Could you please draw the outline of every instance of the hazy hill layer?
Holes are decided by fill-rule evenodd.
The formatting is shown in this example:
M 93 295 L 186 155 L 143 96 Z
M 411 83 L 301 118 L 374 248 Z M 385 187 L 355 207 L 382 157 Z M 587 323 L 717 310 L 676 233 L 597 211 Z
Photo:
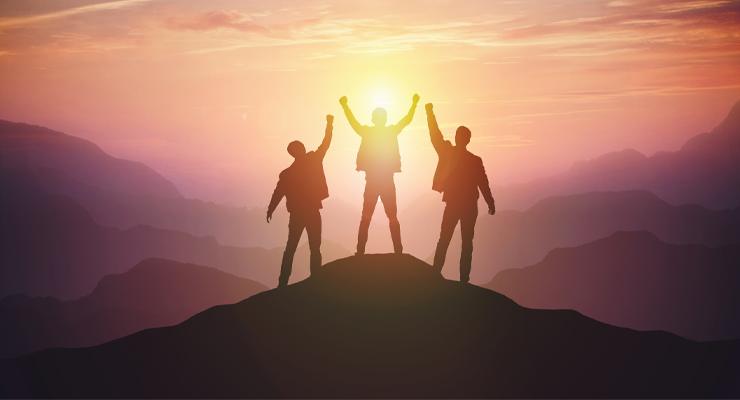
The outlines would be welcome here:
M 101 159 L 113 159 L 90 142 L 43 128 L 3 121 L 0 125 L 4 166 L 29 167 L 45 193 L 68 196 L 82 204 L 96 222 L 104 226 L 126 229 L 142 224 L 185 232 L 197 236 L 215 236 L 222 245 L 274 247 L 282 244 L 287 234 L 287 216 L 281 206 L 272 225 L 264 226 L 264 208 L 234 208 L 196 200 L 135 190 L 116 189 L 111 182 L 150 182 L 140 173 L 122 171 L 117 179 L 93 179 L 85 175 L 100 170 Z M 631 149 L 607 154 L 594 160 L 576 162 L 569 172 L 525 183 L 493 189 L 499 211 L 510 209 L 526 210 L 545 198 L 589 192 L 641 190 L 653 192 L 671 205 L 698 204 L 711 209 L 734 208 L 740 206 L 740 192 L 734 189 L 740 185 L 740 102 L 733 107 L 726 119 L 712 131 L 692 137 L 678 152 L 659 152 L 649 158 Z M 406 245 L 407 251 L 424 257 L 434 250 L 443 206 L 438 195 L 434 196 L 430 190 L 430 196 L 423 196 L 400 214 Z M 354 248 L 360 212 L 358 208 L 329 198 L 323 211 L 325 236 L 347 248 Z M 371 230 L 370 245 L 377 250 L 391 249 L 386 226 L 382 218 L 377 218 Z M 75 168 L 66 168 L 64 163 L 50 162 L 57 159 L 74 161 Z M 97 156 L 78 157 L 80 152 Z M 54 157 L 47 157 L 45 152 L 55 153 Z M 592 236 L 587 240 L 594 240 L 604 236 Z
M 295 285 L 259 294 L 237 304 L 212 308 L 176 326 L 148 330 L 89 349 L 50 349 L 24 357 L 0 362 L 0 390 L 5 397 L 248 398 L 282 397 L 295 398 L 626 398 L 739 397 L 740 343 L 736 341 L 697 343 L 663 332 L 639 332 L 600 323 L 573 311 L 536 310 L 524 308 L 498 293 L 468 284 L 446 281 L 426 264 L 410 256 L 370 255 L 339 260 L 324 266 L 316 275 Z
M 710 132 L 697 135 L 686 142 L 682 148 L 675 152 L 660 152 L 648 157 L 632 149 L 609 153 L 592 160 L 576 162 L 571 169 L 562 174 L 534 180 L 524 184 L 515 184 L 495 189 L 493 193 L 500 209 L 526 209 L 545 197 L 596 191 L 648 190 L 671 204 L 699 204 L 712 209 L 734 208 L 740 205 L 740 153 L 740 100 L 733 107 L 724 121 Z
M 2 223 L 0 227 L 0 297 L 12 294 L 26 294 L 30 296 L 52 296 L 62 300 L 74 299 L 90 292 L 104 275 L 124 272 L 144 259 L 156 257 L 214 267 L 271 286 L 276 285 L 283 249 L 243 248 L 220 245 L 214 237 L 196 237 L 189 234 L 142 225 L 126 230 L 103 227 L 94 222 L 84 208 L 70 198 L 50 195 L 43 192 L 32 178 L 22 172 L 4 170 L 1 175 L 0 208 Z M 293 280 L 299 280 L 308 276 L 308 249 L 300 248 L 296 256 Z M 347 251 L 325 240 L 322 250 L 326 261 L 347 255 Z
M 265 222 L 266 210 L 270 195 L 266 195 L 264 206 L 250 209 L 246 207 L 231 207 L 195 199 L 171 198 L 115 193 L 84 183 L 58 170 L 50 168 L 40 168 L 26 171 L 27 174 L 32 175 L 44 192 L 72 198 L 82 205 L 90 214 L 94 221 L 101 225 L 123 229 L 129 229 L 137 225 L 144 224 L 159 228 L 181 231 L 197 236 L 215 236 L 219 243 L 241 247 L 263 247 L 270 248 L 284 245 L 287 235 L 288 215 L 283 206 L 279 207 L 270 226 Z M 360 211 L 343 202 L 327 199 L 323 211 L 325 236 L 333 241 L 338 242 L 356 235 L 357 223 L 359 223 Z M 344 246 L 355 246 L 350 239 Z
M 713 247 L 734 243 L 740 245 L 740 207 L 731 210 L 713 211 L 697 205 L 672 206 L 646 191 L 631 191 L 627 192 L 598 192 L 544 199 L 525 212 L 511 211 L 502 211 L 493 216 L 479 215 L 476 227 L 471 281 L 478 284 L 489 283 L 496 273 L 505 269 L 526 267 L 540 261 L 554 248 L 579 246 L 610 235 L 618 231 L 633 231 L 644 230 L 654 233 L 660 240 L 673 244 L 697 244 Z M 450 279 L 459 279 L 460 238 L 458 232 L 452 240 L 443 274 Z M 438 235 L 438 229 L 428 236 Z M 421 231 L 430 232 L 432 227 Z M 429 239 L 434 243 L 438 239 Z
M 91 293 L 76 300 L 63 302 L 51 297 L 33 298 L 23 295 L 13 295 L 0 300 L 0 358 L 14 357 L 51 347 L 86 347 L 99 344 L 149 328 L 173 325 L 181 322 L 193 315 L 216 305 L 235 303 L 269 288 L 262 284 L 208 267 L 153 258 L 143 261 L 124 273 L 104 277 Z
M 540 263 L 524 268 L 501 271 L 485 286 L 509 297 L 524 307 L 548 309 L 573 309 L 605 323 L 640 330 L 665 330 L 696 340 L 740 339 L 740 245 L 728 245 L 716 248 L 710 248 L 698 245 L 672 245 L 661 241 L 650 232 L 618 232 L 606 238 L 577 247 L 552 250 Z
M 175 185 L 144 164 L 127 160 L 114 158 L 103 151 L 92 142 L 43 127 L 0 120 L 0 165 L 4 168 L 30 168 L 49 167 L 63 172 L 86 184 L 116 193 L 174 198 L 182 198 Z

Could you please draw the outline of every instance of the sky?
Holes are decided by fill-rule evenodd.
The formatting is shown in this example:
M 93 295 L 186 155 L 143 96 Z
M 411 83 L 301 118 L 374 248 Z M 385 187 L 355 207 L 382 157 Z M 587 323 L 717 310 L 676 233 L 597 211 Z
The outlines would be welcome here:
M 675 151 L 691 136 L 713 129 L 740 98 L 740 1 L 595 0 L 513 1 L 341 1 L 123 0 L 106 2 L 85 0 L 0 0 L 0 119 L 40 125 L 93 141 L 113 156 L 144 162 L 175 183 L 186 197 L 249 207 L 266 207 L 279 173 L 293 161 L 285 149 L 290 140 L 302 140 L 311 151 L 322 141 L 326 114 L 336 115 L 334 140 L 324 163 L 331 196 L 359 206 L 365 177 L 354 169 L 360 139 L 350 128 L 337 100 L 345 94 L 358 121 L 369 126 L 372 109 L 386 107 L 390 124 L 405 116 L 415 92 L 422 97 L 412 124 L 399 136 L 403 173 L 395 175 L 400 207 L 429 192 L 437 157 L 429 141 L 423 104 L 432 102 L 443 133 L 452 141 L 457 125 L 469 126 L 474 138 L 468 149 L 482 157 L 492 185 L 522 182 L 568 170 L 572 162 L 631 147 L 649 155 L 661 150 Z

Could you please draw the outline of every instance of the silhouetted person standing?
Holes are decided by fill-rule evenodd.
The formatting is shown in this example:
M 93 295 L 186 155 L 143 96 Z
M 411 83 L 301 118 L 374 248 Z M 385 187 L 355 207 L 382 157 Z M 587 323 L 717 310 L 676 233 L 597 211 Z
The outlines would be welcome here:
M 295 158 L 291 166 L 281 172 L 267 211 L 267 222 L 269 223 L 275 210 L 284 196 L 286 200 L 286 208 L 290 214 L 288 239 L 282 260 L 278 287 L 286 286 L 291 274 L 294 255 L 304 228 L 307 232 L 310 251 L 310 268 L 312 273 L 322 265 L 322 258 L 320 253 L 322 224 L 320 212 L 322 205 L 322 200 L 329 196 L 328 189 L 323 169 L 323 160 L 332 140 L 333 122 L 333 115 L 326 115 L 327 122 L 324 139 L 316 151 L 306 152 L 305 146 L 299 141 L 294 141 L 289 144 L 287 149 L 289 154 Z
M 413 102 L 408 114 L 395 125 L 386 125 L 387 119 L 387 114 L 385 109 L 379 107 L 374 110 L 372 116 L 373 126 L 365 126 L 358 123 L 347 104 L 347 96 L 340 98 L 340 103 L 352 128 L 362 139 L 357 157 L 357 171 L 365 171 L 366 179 L 362 215 L 358 233 L 357 254 L 364 254 L 368 235 L 369 227 L 379 196 L 383 204 L 389 223 L 394 252 L 399 254 L 403 252 L 400 229 L 400 224 L 397 217 L 396 193 L 393 174 L 401 172 L 401 161 L 397 137 L 406 126 L 412 121 L 419 98 L 417 93 L 413 97 Z
M 442 220 L 440 236 L 435 252 L 434 266 L 441 271 L 445 261 L 448 248 L 456 226 L 459 220 L 461 226 L 462 248 L 460 263 L 460 282 L 468 282 L 471 269 L 474 232 L 478 211 L 479 190 L 487 202 L 491 216 L 495 213 L 495 205 L 481 158 L 469 152 L 466 148 L 471 138 L 471 132 L 467 127 L 461 126 L 457 129 L 455 139 L 456 146 L 445 140 L 438 126 L 433 110 L 433 106 L 430 102 L 426 107 L 429 131 L 432 144 L 439 157 L 438 163 L 433 180 L 433 190 L 443 193 L 443 200 L 446 204 Z

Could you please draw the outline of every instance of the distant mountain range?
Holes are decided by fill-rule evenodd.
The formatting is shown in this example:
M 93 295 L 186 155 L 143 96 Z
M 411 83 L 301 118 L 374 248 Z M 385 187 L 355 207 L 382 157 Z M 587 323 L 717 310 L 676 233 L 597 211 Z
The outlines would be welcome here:
M 97 223 L 103 226 L 129 229 L 140 224 L 188 233 L 197 236 L 214 236 L 222 244 L 244 247 L 261 247 L 270 248 L 284 245 L 287 235 L 287 212 L 281 207 L 276 214 L 272 225 L 266 225 L 265 218 L 269 194 L 265 195 L 265 206 L 260 208 L 232 207 L 182 197 L 173 184 L 150 168 L 138 162 L 117 159 L 107 154 L 92 142 L 42 127 L 0 120 L 0 166 L 5 170 L 22 170 L 33 177 L 45 193 L 72 198 L 83 206 Z M 325 232 L 330 240 L 339 241 L 356 234 L 346 221 L 355 220 L 359 223 L 360 211 L 345 203 L 329 198 L 323 211 Z
M 175 185 L 144 164 L 112 157 L 103 151 L 92 142 L 43 127 L 0 120 L 0 168 L 40 168 L 45 167 L 58 170 L 86 184 L 114 193 L 171 198 L 183 198 Z
M 740 341 L 696 343 L 665 332 L 642 332 L 606 325 L 569 310 L 536 310 L 524 308 L 498 293 L 472 285 L 446 281 L 428 265 L 408 255 L 387 255 L 352 256 L 323 266 L 307 280 L 284 288 L 263 292 L 237 304 L 213 307 L 174 327 L 150 329 L 88 349 L 50 349 L 19 358 L 0 361 L 0 396 L 8 398 L 515 398 L 740 398 Z
M 230 207 L 195 199 L 171 198 L 115 193 L 82 182 L 67 174 L 52 168 L 24 169 L 28 174 L 33 176 L 45 193 L 69 197 L 80 203 L 98 224 L 121 229 L 128 229 L 142 224 L 164 229 L 175 230 L 198 236 L 215 236 L 219 243 L 241 247 L 261 247 L 270 248 L 284 245 L 287 237 L 287 227 L 288 215 L 283 206 L 275 213 L 273 222 L 269 225 L 265 222 L 266 208 L 269 196 L 265 200 L 265 207 L 250 209 L 246 207 Z M 345 221 L 359 219 L 360 212 L 349 205 L 340 201 L 327 199 L 323 211 L 325 225 L 324 232 L 330 240 L 340 241 L 357 228 L 351 227 Z
M 244 248 L 220 245 L 214 237 L 196 237 L 186 233 L 140 225 L 127 230 L 103 227 L 94 222 L 85 209 L 70 198 L 46 194 L 31 176 L 20 170 L 3 170 L 0 174 L 0 210 L 2 221 L 0 228 L 0 298 L 10 294 L 26 294 L 32 296 L 51 296 L 64 300 L 73 299 L 90 292 L 104 275 L 123 272 L 145 259 L 157 257 L 209 266 L 260 282 L 271 287 L 277 284 L 282 249 Z M 297 253 L 292 281 L 308 277 L 308 250 L 302 247 Z M 326 261 L 347 255 L 348 251 L 325 240 L 322 249 Z
M 639 330 L 664 330 L 695 340 L 740 339 L 740 245 L 729 245 L 713 248 L 696 245 L 673 245 L 660 241 L 653 233 L 643 232 L 618 232 L 608 237 L 577 247 L 552 250 L 540 263 L 521 269 L 512 269 L 499 272 L 492 281 L 484 286 L 503 294 L 525 307 L 544 309 L 572 309 L 606 323 Z
M 51 297 L 40 297 L 32 298 L 25 295 L 11 295 L 0 300 L 0 358 L 10 358 L 51 347 L 89 347 L 122 337 L 144 329 L 173 325 L 213 306 L 234 303 L 268 289 L 262 284 L 208 267 L 179 263 L 168 260 L 152 258 L 143 261 L 123 274 L 105 276 L 90 294 L 73 301 L 61 301 Z
M 142 164 L 113 158 L 88 141 L 40 127 L 0 120 L 0 153 L 3 167 L 22 168 L 32 173 L 45 193 L 67 196 L 80 203 L 100 225 L 125 229 L 144 224 L 159 228 L 182 231 L 197 236 L 214 236 L 222 244 L 244 247 L 277 247 L 283 244 L 287 235 L 287 213 L 280 207 L 273 224 L 266 227 L 264 223 L 265 208 L 235 208 L 181 197 L 172 183 Z M 713 130 L 693 137 L 677 152 L 659 152 L 649 158 L 631 149 L 607 154 L 593 160 L 576 162 L 570 170 L 561 174 L 493 189 L 499 210 L 527 210 L 544 198 L 598 191 L 650 191 L 671 205 L 697 204 L 710 209 L 730 209 L 740 206 L 740 144 L 740 102 L 737 102 L 723 122 Z M 429 192 L 400 213 L 401 224 L 410 228 L 403 230 L 408 250 L 423 257 L 433 251 L 443 206 L 440 197 Z M 348 248 L 354 248 L 360 210 L 339 200 L 329 198 L 322 211 L 326 238 Z M 371 230 L 371 243 L 390 242 L 382 233 L 385 225 L 377 221 Z
M 541 201 L 525 212 L 511 211 L 502 211 L 493 216 L 480 215 L 476 227 L 471 281 L 478 284 L 489 282 L 498 271 L 532 265 L 542 260 L 548 252 L 556 248 L 578 246 L 610 235 L 618 231 L 648 230 L 664 241 L 673 244 L 697 244 L 713 247 L 734 243 L 740 245 L 740 207 L 729 210 L 712 211 L 697 205 L 672 206 L 646 191 L 628 191 L 624 192 L 599 192 L 549 198 Z M 459 279 L 459 268 L 460 240 L 458 230 L 449 249 L 443 274 L 450 279 Z M 430 227 L 419 230 L 431 236 L 439 235 Z M 428 241 L 436 241 L 430 237 Z
M 740 206 L 740 151 L 740 101 L 733 106 L 725 120 L 710 132 L 691 137 L 677 152 L 660 152 L 648 157 L 632 149 L 607 154 L 593 160 L 576 162 L 570 170 L 561 174 L 534 180 L 523 184 L 514 184 L 495 189 L 493 194 L 500 209 L 527 209 L 541 199 L 553 196 L 600 191 L 648 190 L 671 204 L 699 204 L 711 209 L 722 209 Z

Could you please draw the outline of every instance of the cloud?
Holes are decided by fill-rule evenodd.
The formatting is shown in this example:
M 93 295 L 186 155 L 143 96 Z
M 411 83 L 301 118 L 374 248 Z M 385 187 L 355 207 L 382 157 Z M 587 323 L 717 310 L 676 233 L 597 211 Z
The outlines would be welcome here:
M 518 147 L 535 145 L 539 142 L 535 140 L 527 139 L 520 135 L 486 135 L 482 136 L 473 136 L 470 141 L 474 143 L 479 143 L 483 145 L 483 147 Z
M 196 15 L 188 18 L 172 19 L 167 19 L 167 27 L 171 29 L 180 30 L 209 31 L 219 29 L 231 29 L 242 32 L 250 32 L 266 34 L 271 30 L 265 27 L 252 22 L 249 16 L 233 10 L 221 10 L 202 13 Z
M 330 54 L 322 54 L 320 55 L 316 55 L 308 57 L 304 57 L 305 60 L 324 59 L 327 58 L 331 58 L 336 57 L 336 55 Z
M 740 1 L 683 1 L 650 0 L 638 2 L 614 1 L 607 4 L 607 12 L 603 15 L 585 18 L 577 18 L 546 23 L 529 25 L 507 30 L 503 37 L 507 39 L 522 39 L 557 35 L 562 36 L 593 35 L 625 41 L 638 39 L 671 38 L 680 42 L 696 41 L 709 36 L 735 38 L 740 31 Z
M 320 24 L 324 18 L 320 17 L 304 18 L 284 23 L 268 24 L 258 24 L 252 20 L 252 16 L 268 16 L 272 14 L 268 12 L 256 14 L 247 14 L 232 10 L 218 10 L 177 18 L 169 18 L 165 20 L 165 26 L 172 30 L 188 30 L 200 32 L 223 30 L 244 33 L 252 33 L 271 38 L 286 39 L 294 39 L 296 35 L 301 36 L 302 31 L 312 26 Z
M 78 7 L 65 10 L 31 16 L 7 18 L 0 18 L 0 29 L 5 28 L 13 28 L 66 17 L 81 14 L 105 10 L 114 10 L 132 6 L 151 1 L 152 0 L 120 0 L 106 3 L 102 3 Z

